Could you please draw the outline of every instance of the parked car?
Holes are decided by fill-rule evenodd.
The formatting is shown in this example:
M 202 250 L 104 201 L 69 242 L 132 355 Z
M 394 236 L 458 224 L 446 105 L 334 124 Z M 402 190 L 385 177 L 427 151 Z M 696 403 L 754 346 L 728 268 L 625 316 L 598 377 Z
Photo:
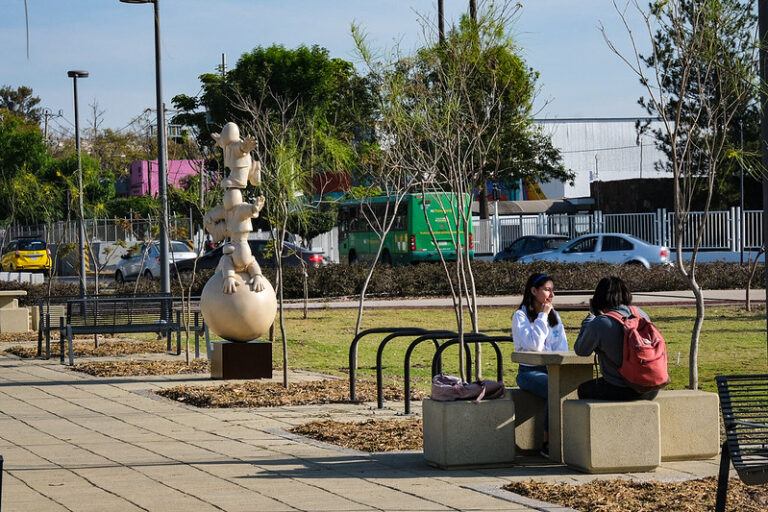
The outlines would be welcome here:
M 300 266 L 302 258 L 309 266 L 319 267 L 329 263 L 322 252 L 309 250 L 289 242 L 283 242 L 282 266 Z M 190 272 L 194 269 L 199 270 L 216 268 L 222 255 L 222 244 L 207 252 L 198 259 L 196 265 L 194 259 L 179 261 L 171 265 L 171 274 Z M 266 268 L 272 268 L 276 266 L 276 258 L 272 254 L 270 258 L 265 253 L 269 239 L 248 240 L 252 253 L 261 267 Z
M 160 250 L 157 241 L 150 244 L 144 243 L 137 244 L 130 248 L 127 253 L 122 256 L 115 269 L 115 281 L 120 284 L 130 280 L 134 280 L 140 275 L 148 279 L 160 277 Z M 176 262 L 193 259 L 198 255 L 183 241 L 170 241 L 169 254 L 169 260 L 172 266 Z
M 519 237 L 508 246 L 494 256 L 493 261 L 516 261 L 523 256 L 533 254 L 545 252 L 557 249 L 568 243 L 569 237 L 565 235 L 547 234 L 543 235 L 527 235 Z
M 51 254 L 44 240 L 37 238 L 20 238 L 11 241 L 3 251 L 0 260 L 0 271 L 35 271 L 42 272 L 49 275 L 51 267 Z
M 667 247 L 650 244 L 626 234 L 607 233 L 584 235 L 553 251 L 525 256 L 519 259 L 520 262 L 545 261 L 555 261 L 567 263 L 600 262 L 619 264 L 640 264 L 647 268 L 652 264 L 668 264 L 670 252 Z

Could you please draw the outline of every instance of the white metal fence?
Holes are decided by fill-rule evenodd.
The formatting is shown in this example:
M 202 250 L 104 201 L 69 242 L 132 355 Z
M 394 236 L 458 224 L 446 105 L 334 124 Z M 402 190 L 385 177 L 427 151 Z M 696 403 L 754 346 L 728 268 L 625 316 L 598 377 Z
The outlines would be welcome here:
M 497 253 L 520 236 L 534 234 L 564 234 L 572 238 L 585 234 L 601 232 L 625 233 L 650 243 L 674 247 L 675 219 L 674 213 L 661 209 L 654 212 L 619 214 L 604 214 L 598 211 L 589 214 L 527 215 L 495 216 L 489 219 L 475 219 L 475 252 L 480 255 Z M 738 207 L 725 211 L 709 212 L 703 225 L 701 250 L 730 251 L 755 250 L 761 247 L 763 238 L 763 211 L 741 211 Z M 692 250 L 704 212 L 692 212 L 684 221 L 682 230 L 684 250 Z
M 661 209 L 654 212 L 619 214 L 604 214 L 600 211 L 587 214 L 549 214 L 494 216 L 489 219 L 474 219 L 475 252 L 479 255 L 489 255 L 497 253 L 520 236 L 534 234 L 564 234 L 572 238 L 585 234 L 599 232 L 615 232 L 626 233 L 650 243 L 674 247 L 675 220 L 674 213 Z M 763 243 L 763 212 L 759 210 L 743 211 L 736 207 L 726 211 L 709 212 L 704 227 L 701 249 L 738 252 L 758 249 Z M 86 219 L 85 230 L 88 241 L 112 242 L 121 240 L 134 241 L 157 236 L 159 229 L 155 219 Z M 5 241 L 21 236 L 34 236 L 43 238 L 52 243 L 77 243 L 77 222 L 60 221 L 50 224 L 25 226 L 13 225 L 6 230 Z M 204 239 L 195 229 L 189 217 L 173 217 L 168 236 L 178 239 L 194 239 L 197 244 Z M 324 252 L 331 261 L 339 262 L 338 243 L 338 229 L 334 229 L 312 240 L 311 247 Z M 703 212 L 692 212 L 684 222 L 683 237 L 683 249 L 691 249 L 695 243 L 696 230 L 702 220 Z

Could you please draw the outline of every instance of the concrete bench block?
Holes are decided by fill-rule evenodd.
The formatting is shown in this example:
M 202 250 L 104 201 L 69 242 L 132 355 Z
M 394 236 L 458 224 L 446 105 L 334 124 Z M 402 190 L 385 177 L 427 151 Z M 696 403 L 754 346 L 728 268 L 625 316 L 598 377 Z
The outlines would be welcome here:
M 0 308 L 0 333 L 13 333 L 28 332 L 29 328 L 29 311 L 25 308 L 10 309 L 8 308 Z
M 658 403 L 651 401 L 618 402 L 591 400 L 564 400 L 563 405 L 563 455 L 565 463 L 579 470 L 589 473 L 604 473 L 638 471 L 649 471 L 658 467 L 661 461 L 660 436 L 660 408 Z
M 515 405 L 509 393 L 505 393 L 503 398 L 478 402 L 470 401 L 458 401 L 444 402 L 427 399 L 423 400 L 423 446 L 424 456 L 428 464 L 446 469 L 464 467 L 495 466 L 513 465 L 515 457 Z
M 543 443 L 544 421 L 544 416 L 546 400 L 529 392 L 516 388 L 507 388 L 507 392 L 510 396 L 515 405 L 515 444 L 519 452 L 538 452 L 541 448 Z
M 662 461 L 705 459 L 713 458 L 718 455 L 720 446 L 719 428 L 720 422 L 719 399 L 716 393 L 693 390 L 661 390 L 654 400 L 660 407 L 661 437 L 661 457 Z

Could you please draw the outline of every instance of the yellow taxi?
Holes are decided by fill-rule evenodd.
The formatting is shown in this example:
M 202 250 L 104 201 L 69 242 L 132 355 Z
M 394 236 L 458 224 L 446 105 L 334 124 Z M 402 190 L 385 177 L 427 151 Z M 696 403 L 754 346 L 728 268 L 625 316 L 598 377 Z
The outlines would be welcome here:
M 3 251 L 0 260 L 0 271 L 43 271 L 46 275 L 50 273 L 51 265 L 51 254 L 45 241 L 37 238 L 19 238 L 21 239 L 12 240 Z

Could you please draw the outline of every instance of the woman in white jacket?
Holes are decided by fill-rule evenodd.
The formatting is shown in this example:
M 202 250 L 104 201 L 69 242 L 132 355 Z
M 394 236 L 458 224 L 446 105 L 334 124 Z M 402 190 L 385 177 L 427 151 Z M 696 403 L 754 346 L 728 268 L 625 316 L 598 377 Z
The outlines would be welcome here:
M 515 351 L 568 351 L 568 346 L 566 336 L 561 319 L 553 307 L 554 283 L 551 277 L 545 274 L 535 273 L 530 276 L 526 284 L 522 302 L 519 309 L 512 315 L 512 333 Z M 520 388 L 547 400 L 548 386 L 547 367 L 530 365 L 520 363 L 516 380 Z M 548 457 L 548 405 L 545 405 L 543 455 Z

